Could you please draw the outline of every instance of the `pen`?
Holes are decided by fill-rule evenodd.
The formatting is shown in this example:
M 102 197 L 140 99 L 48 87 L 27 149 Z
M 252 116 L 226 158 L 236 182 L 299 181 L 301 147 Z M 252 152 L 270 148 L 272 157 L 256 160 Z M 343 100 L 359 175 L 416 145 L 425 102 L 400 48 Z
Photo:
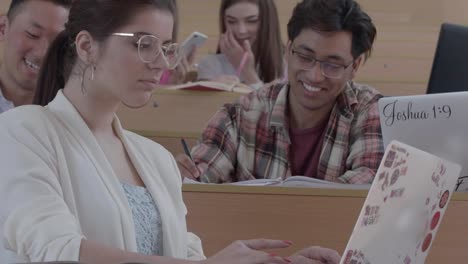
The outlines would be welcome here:
M 248 57 L 248 53 L 246 50 L 243 54 L 241 61 L 237 69 L 236 74 L 239 78 L 240 77 L 240 73 L 241 74 L 244 67 L 247 61 Z
M 182 137 L 181 141 L 185 154 L 190 158 L 193 163 L 193 159 L 187 145 L 185 140 Z
M 199 169 L 195 163 L 191 154 L 188 148 L 186 141 L 182 138 L 181 137 L 181 142 L 185 153 L 190 159 L 193 163 L 199 174 L 200 177 L 201 175 L 201 173 Z

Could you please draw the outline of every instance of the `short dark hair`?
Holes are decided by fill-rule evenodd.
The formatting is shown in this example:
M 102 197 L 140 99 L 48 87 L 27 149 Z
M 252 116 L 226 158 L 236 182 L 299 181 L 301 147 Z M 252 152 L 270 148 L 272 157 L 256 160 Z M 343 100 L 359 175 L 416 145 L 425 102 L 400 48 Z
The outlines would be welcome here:
M 7 14 L 8 19 L 11 21 L 15 16 L 24 4 L 28 2 L 34 0 L 12 0 L 8 9 Z M 58 6 L 61 6 L 69 10 L 73 1 L 74 0 L 35 0 L 38 1 L 44 1 L 53 3 Z
M 349 31 L 352 35 L 352 55 L 355 59 L 362 54 L 365 54 L 365 60 L 369 57 L 372 50 L 372 46 L 376 36 L 376 29 L 369 15 L 363 11 L 358 3 L 354 0 L 304 0 L 294 7 L 292 16 L 288 23 L 288 37 L 291 42 L 305 29 L 310 29 L 327 32 L 344 31 Z
M 100 42 L 104 42 L 114 31 L 130 22 L 138 13 L 149 8 L 153 8 L 169 12 L 175 19 L 176 11 L 174 0 L 76 0 L 73 1 L 68 20 L 63 31 L 57 35 L 56 39 L 52 42 L 44 59 L 39 75 L 37 88 L 33 104 L 46 105 L 55 98 L 58 91 L 63 88 L 65 84 L 68 80 L 77 61 L 76 47 L 74 45 L 77 34 L 83 30 L 88 31 L 93 38 Z

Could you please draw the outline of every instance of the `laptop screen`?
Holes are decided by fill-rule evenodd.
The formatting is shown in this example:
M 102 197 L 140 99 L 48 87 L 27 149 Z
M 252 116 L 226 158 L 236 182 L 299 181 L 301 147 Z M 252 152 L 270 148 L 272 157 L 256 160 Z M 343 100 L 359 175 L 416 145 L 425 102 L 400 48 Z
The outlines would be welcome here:
M 378 103 L 379 107 L 382 134 L 385 148 L 392 140 L 397 140 L 450 161 L 460 164 L 462 167 L 461 176 L 457 185 L 457 191 L 468 191 L 468 92 L 458 92 L 456 93 L 448 93 L 381 98 Z
M 468 91 L 468 27 L 464 26 L 444 23 L 441 27 L 438 43 L 434 59 L 431 73 L 427 91 L 427 94 L 463 91 Z

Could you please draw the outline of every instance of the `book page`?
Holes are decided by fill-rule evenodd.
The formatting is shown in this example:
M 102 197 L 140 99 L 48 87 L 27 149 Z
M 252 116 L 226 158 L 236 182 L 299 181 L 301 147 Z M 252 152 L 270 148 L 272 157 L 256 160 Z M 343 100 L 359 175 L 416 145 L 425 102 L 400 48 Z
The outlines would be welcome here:
M 197 82 L 190 82 L 185 84 L 179 85 L 172 85 L 164 88 L 170 90 L 185 90 L 208 91 L 224 91 L 228 92 L 247 93 L 254 91 L 251 87 L 241 83 L 234 83 L 230 84 L 226 83 L 209 81 L 199 81 Z
M 282 182 L 281 186 L 288 187 L 309 187 L 320 188 L 341 189 L 364 190 L 368 190 L 371 185 L 369 184 L 349 184 L 333 182 L 323 180 L 315 178 L 304 176 L 293 176 L 288 178 Z
M 280 179 L 252 179 L 254 180 L 249 180 L 236 182 L 228 183 L 223 183 L 223 185 L 234 185 L 253 186 L 261 186 L 276 185 L 282 182 L 281 181 Z M 183 183 L 186 184 L 212 184 L 210 183 L 205 183 L 193 180 L 188 178 L 184 178 Z
M 238 182 L 229 183 L 227 184 L 234 185 L 255 186 L 264 186 L 275 185 L 281 184 L 281 179 L 255 179 L 253 180 L 240 181 Z
M 256 179 L 236 182 L 228 183 L 222 183 L 228 185 L 251 186 L 267 186 L 290 187 L 303 187 L 335 189 L 342 189 L 363 190 L 367 190 L 370 188 L 370 184 L 356 185 L 358 184 L 347 184 L 331 182 L 309 177 L 303 176 L 292 176 L 283 181 L 280 179 Z M 208 184 L 197 181 L 191 179 L 185 178 L 183 182 L 185 184 Z
M 184 178 L 183 180 L 183 184 L 207 184 L 202 182 L 201 182 L 188 178 Z

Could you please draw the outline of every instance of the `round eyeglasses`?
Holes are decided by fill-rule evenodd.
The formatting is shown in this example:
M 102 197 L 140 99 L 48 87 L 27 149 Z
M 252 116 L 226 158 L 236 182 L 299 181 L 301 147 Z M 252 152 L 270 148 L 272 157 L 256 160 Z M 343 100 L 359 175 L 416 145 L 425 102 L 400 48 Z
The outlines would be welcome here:
M 319 60 L 314 57 L 306 55 L 298 51 L 291 47 L 291 53 L 299 68 L 306 70 L 312 70 L 315 65 L 318 61 L 320 68 L 321 72 L 323 76 L 332 79 L 339 79 L 344 76 L 345 71 L 349 66 L 353 64 L 353 61 L 347 65 L 342 65 L 329 62 L 325 61 Z
M 136 43 L 138 50 L 138 55 L 141 61 L 145 63 L 154 63 L 159 59 L 160 55 L 165 63 L 165 64 L 168 69 L 174 69 L 178 64 L 180 60 L 180 49 L 178 43 L 172 43 L 167 45 L 163 45 L 162 41 L 156 36 L 147 34 L 143 35 L 139 35 L 132 33 L 113 33 L 112 35 L 116 36 L 129 37 L 139 37 Z

